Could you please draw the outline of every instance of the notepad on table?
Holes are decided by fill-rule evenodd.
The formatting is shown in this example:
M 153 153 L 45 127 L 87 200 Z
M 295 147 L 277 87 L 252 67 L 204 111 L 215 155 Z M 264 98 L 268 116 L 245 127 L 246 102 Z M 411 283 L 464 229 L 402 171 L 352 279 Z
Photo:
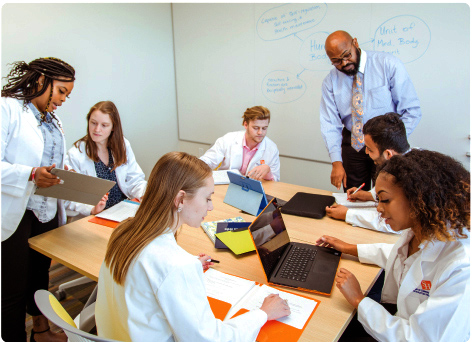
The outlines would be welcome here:
M 241 175 L 240 171 L 235 169 L 233 170 L 217 170 L 213 171 L 213 177 L 215 186 L 216 185 L 229 184 L 230 182 L 227 172 L 230 171 Z
M 258 341 L 285 342 L 294 342 L 298 340 L 310 319 L 319 305 L 320 301 L 281 290 L 249 280 L 228 274 L 210 268 L 204 275 L 206 292 L 212 311 L 217 319 L 226 320 L 238 316 L 256 308 L 260 308 L 264 299 L 270 294 L 279 294 L 281 298 L 287 300 L 291 311 L 290 315 L 274 321 L 268 321 L 261 329 L 257 338 Z
M 231 251 L 237 255 L 243 254 L 248 252 L 255 251 L 254 244 L 248 229 L 237 231 L 227 231 L 216 234 L 216 237 L 222 241 Z
M 244 222 L 244 220 L 242 217 L 238 216 L 239 217 L 232 218 L 216 221 L 203 222 L 201 225 L 202 228 L 214 244 L 215 244 L 215 236 L 217 228 L 217 223 L 220 222 Z
M 333 195 L 337 204 L 345 206 L 349 208 L 367 208 L 376 207 L 377 203 L 374 201 L 358 201 L 352 202 L 347 200 L 347 193 L 333 193 Z
M 125 200 L 107 209 L 96 215 L 96 217 L 118 222 L 121 222 L 128 218 L 135 216 L 137 211 L 139 207 L 139 203 L 134 201 Z

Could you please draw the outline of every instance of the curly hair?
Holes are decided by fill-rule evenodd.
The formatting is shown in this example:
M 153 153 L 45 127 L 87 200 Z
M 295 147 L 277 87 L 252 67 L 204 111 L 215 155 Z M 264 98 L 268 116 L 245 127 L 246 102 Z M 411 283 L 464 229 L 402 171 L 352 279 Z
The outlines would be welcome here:
M 42 95 L 53 82 L 53 80 L 57 80 L 71 82 L 75 80 L 75 69 L 67 63 L 57 58 L 49 57 L 32 60 L 29 64 L 23 61 L 14 62 L 9 74 L 5 77 L 8 80 L 6 85 L 2 88 L 1 97 L 11 97 L 19 100 L 23 100 L 25 107 L 33 99 Z M 44 76 L 44 85 L 40 90 L 37 86 L 38 81 L 41 76 Z M 41 113 L 41 120 L 46 122 L 46 112 Z M 53 90 L 51 86 L 51 92 L 46 109 L 49 105 L 52 97 Z M 58 122 L 58 118 L 51 111 L 49 114 Z
M 470 231 L 470 174 L 461 163 L 450 157 L 435 151 L 413 149 L 404 155 L 396 155 L 378 168 L 377 175 L 388 173 L 394 177 L 394 183 L 401 187 L 410 205 L 411 212 L 420 223 L 421 231 L 414 231 L 420 241 L 431 241 L 435 239 L 443 241 L 465 238 L 464 228 Z

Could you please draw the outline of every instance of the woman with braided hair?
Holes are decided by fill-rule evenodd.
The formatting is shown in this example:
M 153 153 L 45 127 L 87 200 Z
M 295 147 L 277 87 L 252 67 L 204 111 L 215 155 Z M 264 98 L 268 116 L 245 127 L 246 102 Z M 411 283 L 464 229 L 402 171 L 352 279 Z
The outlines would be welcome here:
M 30 341 L 66 341 L 65 333 L 57 334 L 50 331 L 48 322 L 36 306 L 34 296 L 35 290 L 48 288 L 50 259 L 43 255 L 29 248 L 27 239 L 65 224 L 66 215 L 62 200 L 34 195 L 35 187 L 49 187 L 57 184 L 61 181 L 49 171 L 54 167 L 67 169 L 64 160 L 66 148 L 61 122 L 53 112 L 65 102 L 74 87 L 75 69 L 65 62 L 56 58 L 40 58 L 28 63 L 16 61 L 7 77 L 8 82 L 1 90 L 2 132 L 1 150 L 2 162 L 1 172 L 2 240 L 1 252 L 2 300 L 1 333 L 3 340 L 7 342 L 26 341 L 25 318 L 26 312 L 33 317 L 33 327 Z
M 364 296 L 356 277 L 346 269 L 341 268 L 336 277 L 336 285 L 350 304 L 358 309 L 357 320 L 352 321 L 339 341 L 467 341 L 470 336 L 470 174 L 457 160 L 437 152 L 415 149 L 406 154 L 394 156 L 379 168 L 376 184 L 376 190 L 379 201 L 377 210 L 394 231 L 401 231 L 401 235 L 396 244 L 351 244 L 329 236 L 323 236 L 317 242 L 320 246 L 333 247 L 342 252 L 359 257 L 359 262 L 375 264 L 385 269 L 385 277 L 380 304 Z

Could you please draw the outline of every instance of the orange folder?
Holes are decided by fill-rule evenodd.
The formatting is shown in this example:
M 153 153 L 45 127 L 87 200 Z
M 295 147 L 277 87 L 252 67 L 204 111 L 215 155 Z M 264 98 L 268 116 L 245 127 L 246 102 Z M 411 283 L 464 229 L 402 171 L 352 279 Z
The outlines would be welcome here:
M 314 299 L 277 288 L 277 290 L 285 292 L 315 301 L 317 304 L 301 330 L 289 325 L 275 320 L 271 321 L 267 321 L 261 329 L 256 339 L 259 342 L 297 342 L 319 305 L 321 301 Z M 224 320 L 224 319 L 231 308 L 231 304 L 211 297 L 207 297 L 212 311 L 217 319 Z M 241 309 L 236 313 L 231 318 L 241 315 L 249 311 L 246 309 Z M 256 287 L 262 284 L 255 282 Z M 247 278 L 239 277 L 245 279 Z
M 115 228 L 121 223 L 119 222 L 113 221 L 97 217 L 94 217 L 90 219 L 87 221 L 94 223 L 106 226 L 111 228 Z
M 294 342 L 298 341 L 306 327 L 319 305 L 320 301 L 303 296 L 300 296 L 318 302 L 315 308 L 310 315 L 302 329 L 298 329 L 294 327 L 278 321 L 277 320 L 267 321 L 261 329 L 255 341 L 262 342 Z M 234 315 L 230 318 L 234 318 L 249 311 L 245 309 L 241 309 Z M 279 291 L 290 292 L 279 289 Z
M 115 228 L 122 222 L 118 222 L 105 219 L 97 217 L 94 217 L 92 218 L 87 221 L 94 223 L 106 226 L 111 228 Z M 137 202 L 139 203 L 140 202 L 136 199 L 132 199 L 132 201 Z

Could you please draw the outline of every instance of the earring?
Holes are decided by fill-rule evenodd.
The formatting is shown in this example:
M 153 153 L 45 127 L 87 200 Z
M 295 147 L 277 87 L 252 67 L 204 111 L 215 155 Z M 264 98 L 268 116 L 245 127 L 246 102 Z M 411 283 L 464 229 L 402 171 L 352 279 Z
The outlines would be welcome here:
M 179 214 L 182 210 L 182 207 L 178 207 L 177 211 Z

